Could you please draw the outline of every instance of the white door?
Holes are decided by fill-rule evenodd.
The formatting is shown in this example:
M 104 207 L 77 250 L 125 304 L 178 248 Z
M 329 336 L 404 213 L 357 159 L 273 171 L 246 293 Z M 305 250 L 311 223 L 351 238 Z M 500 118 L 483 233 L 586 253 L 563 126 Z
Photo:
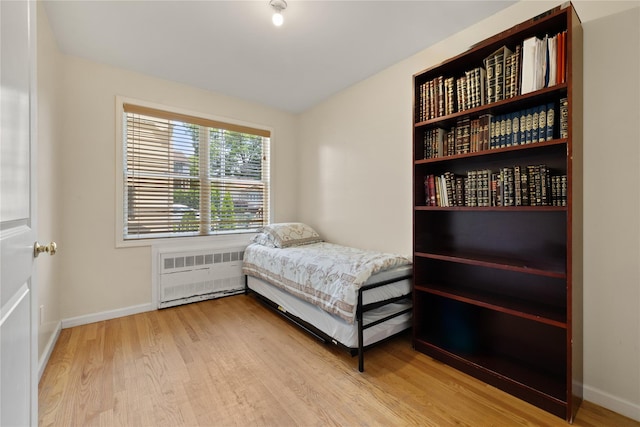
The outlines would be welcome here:
M 35 130 L 34 115 L 35 47 L 34 34 L 35 4 L 25 1 L 0 1 L 0 84 L 0 268 L 0 426 L 37 426 L 37 324 L 34 320 L 36 296 L 32 279 L 35 214 L 34 175 L 32 171 Z

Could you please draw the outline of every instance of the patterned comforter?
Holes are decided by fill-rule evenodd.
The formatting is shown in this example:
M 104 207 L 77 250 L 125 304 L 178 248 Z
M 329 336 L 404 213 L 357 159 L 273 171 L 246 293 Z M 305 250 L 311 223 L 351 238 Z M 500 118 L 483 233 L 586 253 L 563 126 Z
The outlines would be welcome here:
M 410 264 L 410 260 L 398 255 L 369 251 L 324 242 L 286 248 L 272 248 L 258 244 L 250 244 L 245 250 L 242 273 L 262 279 L 353 324 L 355 318 L 357 302 L 357 291 L 373 274 L 400 266 Z

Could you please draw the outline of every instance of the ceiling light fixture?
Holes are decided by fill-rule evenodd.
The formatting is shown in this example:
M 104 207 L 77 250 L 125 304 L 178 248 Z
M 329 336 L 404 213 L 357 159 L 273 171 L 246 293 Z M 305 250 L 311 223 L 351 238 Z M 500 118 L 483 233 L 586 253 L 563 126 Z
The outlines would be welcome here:
M 275 11 L 272 17 L 272 21 L 275 26 L 279 27 L 283 24 L 283 20 L 282 11 L 287 8 L 287 2 L 284 0 L 269 0 L 269 4 Z

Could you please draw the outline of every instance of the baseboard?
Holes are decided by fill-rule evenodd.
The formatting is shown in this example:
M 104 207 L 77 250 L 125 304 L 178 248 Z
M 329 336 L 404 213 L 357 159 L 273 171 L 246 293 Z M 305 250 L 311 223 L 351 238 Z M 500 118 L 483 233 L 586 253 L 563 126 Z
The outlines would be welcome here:
M 147 303 L 114 310 L 107 311 L 80 316 L 64 319 L 62 321 L 62 329 L 103 321 L 140 313 L 156 310 L 156 306 L 151 303 Z
M 62 322 L 60 321 L 57 325 L 54 332 L 51 336 L 49 340 L 39 361 L 38 378 L 38 382 L 39 382 L 43 374 L 53 350 L 60 334 L 62 327 Z
M 583 393 L 584 400 L 591 402 L 637 421 L 640 421 L 640 404 L 628 401 L 619 397 L 615 396 L 593 387 L 585 385 L 584 384 Z

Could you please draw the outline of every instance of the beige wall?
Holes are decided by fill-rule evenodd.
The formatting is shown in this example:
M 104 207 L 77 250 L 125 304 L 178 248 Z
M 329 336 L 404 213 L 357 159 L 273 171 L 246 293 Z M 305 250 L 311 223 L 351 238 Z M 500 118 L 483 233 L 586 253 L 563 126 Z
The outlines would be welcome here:
M 37 198 L 38 205 L 37 216 L 38 240 L 44 244 L 61 238 L 60 215 L 60 204 L 58 200 L 61 194 L 59 182 L 59 152 L 57 148 L 61 140 L 59 124 L 62 114 L 57 104 L 60 98 L 59 81 L 60 56 L 52 34 L 42 5 L 38 2 L 37 17 L 37 39 L 38 43 L 37 62 Z M 54 337 L 60 326 L 60 300 L 59 261 L 57 257 L 51 257 L 45 254 L 39 257 L 36 266 L 38 306 L 42 306 L 44 315 L 39 326 L 38 347 L 39 360 L 43 363 L 43 357 L 52 347 Z
M 584 258 L 585 396 L 619 412 L 623 412 L 624 405 L 616 399 L 626 399 L 636 410 L 629 414 L 640 421 L 640 159 L 640 5 L 636 1 L 636 8 L 590 21 L 584 23 L 585 62 L 584 156 L 585 165 Z
M 640 238 L 638 125 L 639 121 L 638 56 L 639 2 L 576 1 L 576 9 L 584 23 L 584 50 L 585 54 L 584 93 L 585 210 L 584 333 L 585 398 L 640 420 L 640 277 L 638 268 Z M 343 91 L 301 115 L 298 128 L 300 193 L 299 202 L 300 219 L 312 225 L 328 239 L 336 242 L 409 254 L 412 249 L 411 226 L 411 171 L 412 75 L 466 50 L 472 44 L 547 10 L 561 2 L 523 1 L 378 74 Z M 626 177 L 621 183 L 613 177 Z
M 273 218 L 280 221 L 296 219 L 297 190 L 294 172 L 288 166 L 293 163 L 296 153 L 294 138 L 294 116 L 268 108 L 213 93 L 72 57 L 64 57 L 62 63 L 61 95 L 59 101 L 62 117 L 63 137 L 59 145 L 60 186 L 65 190 L 61 196 L 62 208 L 60 250 L 59 256 L 62 299 L 60 307 L 62 317 L 66 319 L 151 303 L 151 247 L 116 248 L 115 243 L 115 145 L 116 141 L 115 96 L 119 95 L 187 110 L 274 128 L 272 143 Z

